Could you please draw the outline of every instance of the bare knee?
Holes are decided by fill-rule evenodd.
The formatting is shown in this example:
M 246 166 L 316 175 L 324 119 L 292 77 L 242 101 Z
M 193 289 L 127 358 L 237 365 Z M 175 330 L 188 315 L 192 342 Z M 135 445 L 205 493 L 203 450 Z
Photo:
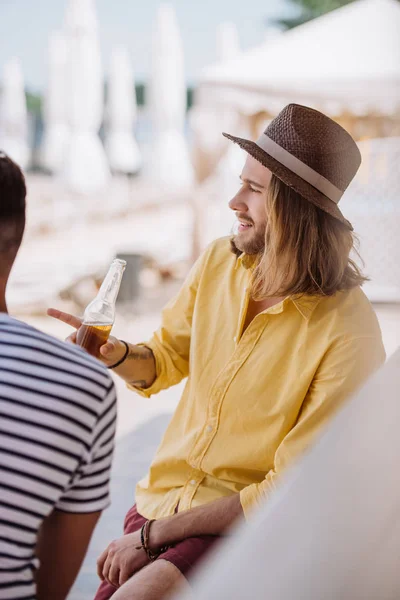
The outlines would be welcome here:
M 113 600 L 164 600 L 179 589 L 183 589 L 190 590 L 189 586 L 186 579 L 181 573 L 177 567 L 168 561 L 160 559 L 144 568 L 136 574 L 113 595 Z

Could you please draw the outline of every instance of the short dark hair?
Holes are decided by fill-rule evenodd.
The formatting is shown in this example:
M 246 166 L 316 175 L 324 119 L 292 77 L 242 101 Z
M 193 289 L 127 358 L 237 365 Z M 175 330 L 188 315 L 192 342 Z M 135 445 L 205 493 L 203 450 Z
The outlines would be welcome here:
M 0 253 L 9 257 L 13 260 L 20 245 L 25 227 L 26 191 L 25 178 L 19 166 L 14 162 L 4 153 L 0 150 Z

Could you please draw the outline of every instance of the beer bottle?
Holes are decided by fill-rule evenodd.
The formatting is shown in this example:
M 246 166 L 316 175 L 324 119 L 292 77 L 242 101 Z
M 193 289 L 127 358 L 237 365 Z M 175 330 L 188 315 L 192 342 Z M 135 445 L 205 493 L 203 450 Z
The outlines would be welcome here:
M 85 310 L 81 327 L 77 330 L 76 343 L 87 350 L 88 353 L 98 358 L 100 357 L 100 347 L 106 343 L 111 331 L 115 318 L 115 305 L 126 263 L 124 260 L 114 259 L 96 297 L 89 304 Z

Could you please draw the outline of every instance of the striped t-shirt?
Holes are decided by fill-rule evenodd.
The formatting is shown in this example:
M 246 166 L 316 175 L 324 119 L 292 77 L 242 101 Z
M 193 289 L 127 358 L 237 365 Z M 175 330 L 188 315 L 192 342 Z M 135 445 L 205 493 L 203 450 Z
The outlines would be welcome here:
M 0 599 L 35 599 L 34 571 L 38 566 L 35 550 L 38 531 L 44 519 L 54 508 L 73 513 L 87 513 L 103 510 L 109 503 L 109 479 L 114 443 L 116 416 L 116 398 L 114 385 L 105 367 L 79 348 L 66 344 L 0 312 Z

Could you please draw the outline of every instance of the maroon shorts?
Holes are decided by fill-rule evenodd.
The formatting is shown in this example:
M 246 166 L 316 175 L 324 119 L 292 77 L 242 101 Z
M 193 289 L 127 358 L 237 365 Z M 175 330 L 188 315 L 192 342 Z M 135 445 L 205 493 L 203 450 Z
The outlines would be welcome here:
M 199 563 L 209 550 L 220 538 L 220 536 L 206 535 L 188 538 L 177 543 L 158 558 L 160 559 L 167 560 L 176 566 L 185 577 L 193 567 Z M 133 533 L 141 528 L 146 519 L 137 512 L 135 504 L 127 513 L 124 524 L 124 534 Z M 102 582 L 99 587 L 94 600 L 108 600 L 116 591 L 115 587 L 106 582 Z

